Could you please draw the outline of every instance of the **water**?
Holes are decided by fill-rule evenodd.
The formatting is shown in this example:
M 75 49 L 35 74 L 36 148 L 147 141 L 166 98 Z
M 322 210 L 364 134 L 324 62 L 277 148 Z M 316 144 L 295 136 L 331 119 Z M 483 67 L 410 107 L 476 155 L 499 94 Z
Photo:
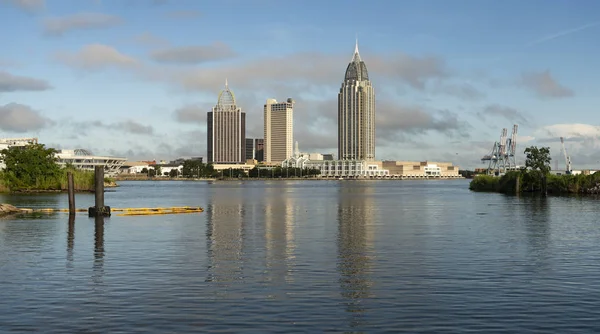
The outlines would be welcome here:
M 207 211 L 199 214 L 128 217 L 113 216 L 102 223 L 79 213 L 73 222 L 64 214 L 0 220 L 0 332 L 75 332 L 170 333 L 219 331 L 224 332 L 454 332 L 571 333 L 600 331 L 600 248 L 597 198 L 587 197 L 516 197 L 468 192 L 466 180 L 445 181 L 312 181 L 228 182 L 122 182 L 122 186 L 106 195 L 106 204 L 114 207 L 201 206 Z M 66 194 L 41 195 L 0 195 L 0 201 L 24 207 L 67 208 Z M 77 194 L 77 207 L 92 206 L 92 194 Z

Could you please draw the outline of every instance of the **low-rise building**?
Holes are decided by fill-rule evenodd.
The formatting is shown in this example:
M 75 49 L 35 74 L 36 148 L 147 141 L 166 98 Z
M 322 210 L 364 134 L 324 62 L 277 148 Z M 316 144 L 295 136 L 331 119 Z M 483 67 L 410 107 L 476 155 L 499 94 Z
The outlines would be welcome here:
M 336 178 L 380 178 L 387 177 L 389 174 L 388 170 L 382 169 L 382 163 L 379 161 L 353 160 L 311 160 L 309 154 L 300 154 L 285 160 L 281 165 L 284 168 L 318 169 L 321 177 Z
M 461 177 L 458 172 L 460 168 L 449 162 L 432 162 L 424 161 L 420 162 L 408 161 L 383 161 L 382 167 L 388 170 L 391 177 L 410 178 L 425 178 L 429 177 L 438 178 L 457 178 Z
M 95 166 L 104 166 L 105 173 L 108 175 L 114 175 L 118 174 L 121 166 L 125 163 L 127 159 L 121 157 L 99 156 L 93 155 L 90 151 L 83 149 L 77 149 L 73 150 L 59 150 L 56 156 L 58 164 L 62 166 L 69 164 L 78 169 L 94 171 Z

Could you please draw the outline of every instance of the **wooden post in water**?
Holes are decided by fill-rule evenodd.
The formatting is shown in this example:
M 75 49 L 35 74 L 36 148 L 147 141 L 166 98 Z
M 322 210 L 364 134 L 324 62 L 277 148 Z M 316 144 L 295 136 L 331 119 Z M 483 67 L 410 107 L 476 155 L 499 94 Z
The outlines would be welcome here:
M 69 211 L 69 215 L 74 215 L 76 211 L 75 206 L 74 184 L 74 182 L 73 174 L 70 170 L 68 173 L 67 171 L 68 185 L 68 193 Z
M 89 217 L 107 216 L 111 216 L 110 206 L 104 206 L 104 166 L 95 166 L 95 184 L 94 188 L 95 194 L 95 206 L 88 209 Z

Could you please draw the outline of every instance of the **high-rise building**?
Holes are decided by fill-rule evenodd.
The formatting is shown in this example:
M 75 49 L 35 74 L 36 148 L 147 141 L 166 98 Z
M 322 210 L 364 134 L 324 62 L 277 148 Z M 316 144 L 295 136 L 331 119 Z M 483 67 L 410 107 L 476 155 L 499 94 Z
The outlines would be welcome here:
M 226 80 L 224 91 L 223 89 L 219 94 L 217 105 L 211 111 L 207 113 L 207 163 L 220 164 L 245 163 L 246 159 L 245 148 L 245 113 L 237 106 L 233 92 L 229 88 Z
M 263 162 L 264 160 L 264 139 L 255 139 L 254 147 L 255 153 L 254 159 L 255 159 L 259 162 Z
M 280 163 L 293 155 L 293 111 L 294 103 L 293 99 L 288 98 L 286 102 L 278 102 L 274 99 L 268 99 L 264 107 L 264 161 L 270 163 Z
M 260 162 L 264 161 L 264 140 L 262 139 L 246 138 L 246 158 L 247 160 L 252 159 L 257 160 L 255 161 Z
M 345 73 L 345 77 L 338 95 L 338 158 L 342 160 L 364 160 L 371 161 L 375 159 L 375 95 L 374 90 L 369 79 L 367 68 L 364 62 L 359 55 L 358 44 L 357 42 L 352 60 L 348 65 Z
M 255 149 L 254 145 L 255 143 L 255 139 L 251 138 L 246 138 L 245 141 L 245 156 L 246 160 L 250 160 L 255 159 Z

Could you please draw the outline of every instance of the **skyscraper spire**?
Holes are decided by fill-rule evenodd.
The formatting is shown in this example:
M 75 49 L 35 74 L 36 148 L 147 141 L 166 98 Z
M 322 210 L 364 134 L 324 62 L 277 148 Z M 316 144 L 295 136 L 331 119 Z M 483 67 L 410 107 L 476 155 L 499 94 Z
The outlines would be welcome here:
M 351 62 L 360 62 L 361 60 L 359 52 L 358 43 L 358 38 L 356 38 L 355 48 L 352 60 Z
M 228 87 L 228 80 L 226 77 L 225 84 L 225 88 L 227 91 Z

